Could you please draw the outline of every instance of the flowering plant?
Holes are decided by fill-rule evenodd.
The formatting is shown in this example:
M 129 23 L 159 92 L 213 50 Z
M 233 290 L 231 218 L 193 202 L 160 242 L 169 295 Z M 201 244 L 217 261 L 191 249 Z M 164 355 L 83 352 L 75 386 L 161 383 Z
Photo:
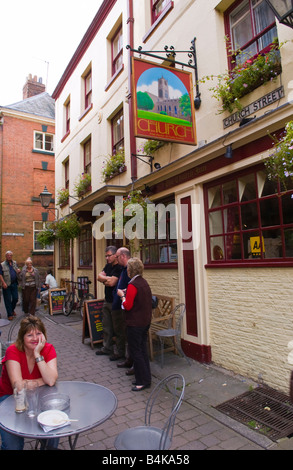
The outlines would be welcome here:
M 65 188 L 64 188 L 57 190 L 57 205 L 62 205 L 68 203 L 69 197 L 69 190 Z
M 126 170 L 125 161 L 125 154 L 124 150 L 122 150 L 113 155 L 108 156 L 108 157 L 104 163 L 103 161 L 103 168 L 102 173 L 104 183 L 105 182 L 109 180 L 111 178 L 121 173 Z
M 293 121 L 289 121 L 286 125 L 284 132 L 278 140 L 275 136 L 272 137 L 274 141 L 274 151 L 264 162 L 268 173 L 269 179 L 273 180 L 278 179 L 283 185 L 286 190 L 288 182 L 293 183 Z
M 222 107 L 220 110 L 221 113 L 227 110 L 232 113 L 235 110 L 241 110 L 242 106 L 239 100 L 241 98 L 263 84 L 267 82 L 275 80 L 282 70 L 281 66 L 280 53 L 278 45 L 274 44 L 269 52 L 263 54 L 259 54 L 256 58 L 250 58 L 243 63 L 239 64 L 231 71 L 218 76 L 205 77 L 199 81 L 205 83 L 206 80 L 218 79 L 218 84 L 210 89 L 213 93 L 213 97 L 222 102 Z
M 90 190 L 91 186 L 91 175 L 88 173 L 82 173 L 77 182 L 75 183 L 74 188 L 77 197 L 80 197 L 85 193 Z

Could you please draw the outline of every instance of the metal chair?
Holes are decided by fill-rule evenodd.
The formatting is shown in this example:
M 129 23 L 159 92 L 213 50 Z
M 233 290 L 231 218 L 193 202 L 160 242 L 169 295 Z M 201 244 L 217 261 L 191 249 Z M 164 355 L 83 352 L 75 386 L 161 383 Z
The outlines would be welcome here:
M 164 359 L 164 338 L 172 338 L 174 342 L 175 352 L 179 351 L 179 352 L 187 361 L 190 366 L 191 364 L 189 358 L 185 355 L 182 349 L 181 344 L 181 329 L 184 315 L 186 309 L 185 304 L 181 303 L 182 304 L 177 305 L 171 314 L 171 317 L 169 321 L 169 328 L 160 330 L 155 333 L 160 338 L 161 354 L 161 366 L 163 369 Z M 176 328 L 171 328 L 173 321 L 174 316 L 176 320 Z
M 159 382 L 152 392 L 148 400 L 145 411 L 145 422 L 144 426 L 139 426 L 125 430 L 118 435 L 115 440 L 115 449 L 120 450 L 164 450 L 170 448 L 172 440 L 175 421 L 177 413 L 181 405 L 184 396 L 185 386 L 185 380 L 183 376 L 179 374 L 172 374 Z M 155 418 L 157 422 L 161 420 L 160 413 L 169 414 L 162 428 L 151 425 Z

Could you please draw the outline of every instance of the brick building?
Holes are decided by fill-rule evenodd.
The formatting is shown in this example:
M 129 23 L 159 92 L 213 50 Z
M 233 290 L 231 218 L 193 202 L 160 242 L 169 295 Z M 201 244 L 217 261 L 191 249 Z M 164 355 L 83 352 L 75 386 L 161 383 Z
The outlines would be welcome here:
M 44 271 L 49 266 L 53 267 L 53 247 L 42 248 L 36 241 L 37 232 L 42 229 L 46 218 L 54 219 L 54 213 L 45 213 L 40 203 L 39 194 L 43 191 L 45 184 L 54 187 L 54 159 L 55 107 L 54 101 L 45 90 L 45 85 L 35 76 L 29 75 L 23 89 L 23 101 L 0 107 L 0 206 L 1 260 L 5 259 L 5 253 L 8 249 L 13 251 L 15 259 L 19 265 L 23 265 L 27 257 L 31 257 L 34 265 Z

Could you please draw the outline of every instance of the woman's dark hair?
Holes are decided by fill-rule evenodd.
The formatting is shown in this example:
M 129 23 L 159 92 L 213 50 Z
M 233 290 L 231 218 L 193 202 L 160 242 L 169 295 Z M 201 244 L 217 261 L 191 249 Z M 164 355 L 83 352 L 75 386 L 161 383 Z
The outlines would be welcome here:
M 44 334 L 44 335 L 47 340 L 47 336 L 45 327 L 43 323 L 39 318 L 35 316 L 29 315 L 29 316 L 25 318 L 21 321 L 17 339 L 15 343 L 16 346 L 18 350 L 24 352 L 24 336 L 32 330 L 36 329 L 37 330 Z

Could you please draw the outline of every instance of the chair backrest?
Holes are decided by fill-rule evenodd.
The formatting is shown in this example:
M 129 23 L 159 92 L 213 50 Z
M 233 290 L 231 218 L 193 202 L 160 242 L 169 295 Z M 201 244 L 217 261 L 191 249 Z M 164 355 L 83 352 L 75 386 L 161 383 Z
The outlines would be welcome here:
M 150 426 L 152 425 L 154 418 L 158 420 L 161 412 L 166 417 L 162 431 L 159 450 L 165 450 L 167 443 L 172 441 L 174 426 L 177 413 L 182 403 L 185 390 L 185 378 L 180 374 L 172 374 L 159 382 L 152 392 L 148 400 L 145 411 L 145 425 Z M 161 418 L 159 422 L 163 422 Z
M 175 315 L 176 319 L 176 331 L 177 329 L 180 333 L 181 331 L 183 318 L 186 310 L 186 307 L 184 303 L 182 303 L 176 306 L 176 311 Z

